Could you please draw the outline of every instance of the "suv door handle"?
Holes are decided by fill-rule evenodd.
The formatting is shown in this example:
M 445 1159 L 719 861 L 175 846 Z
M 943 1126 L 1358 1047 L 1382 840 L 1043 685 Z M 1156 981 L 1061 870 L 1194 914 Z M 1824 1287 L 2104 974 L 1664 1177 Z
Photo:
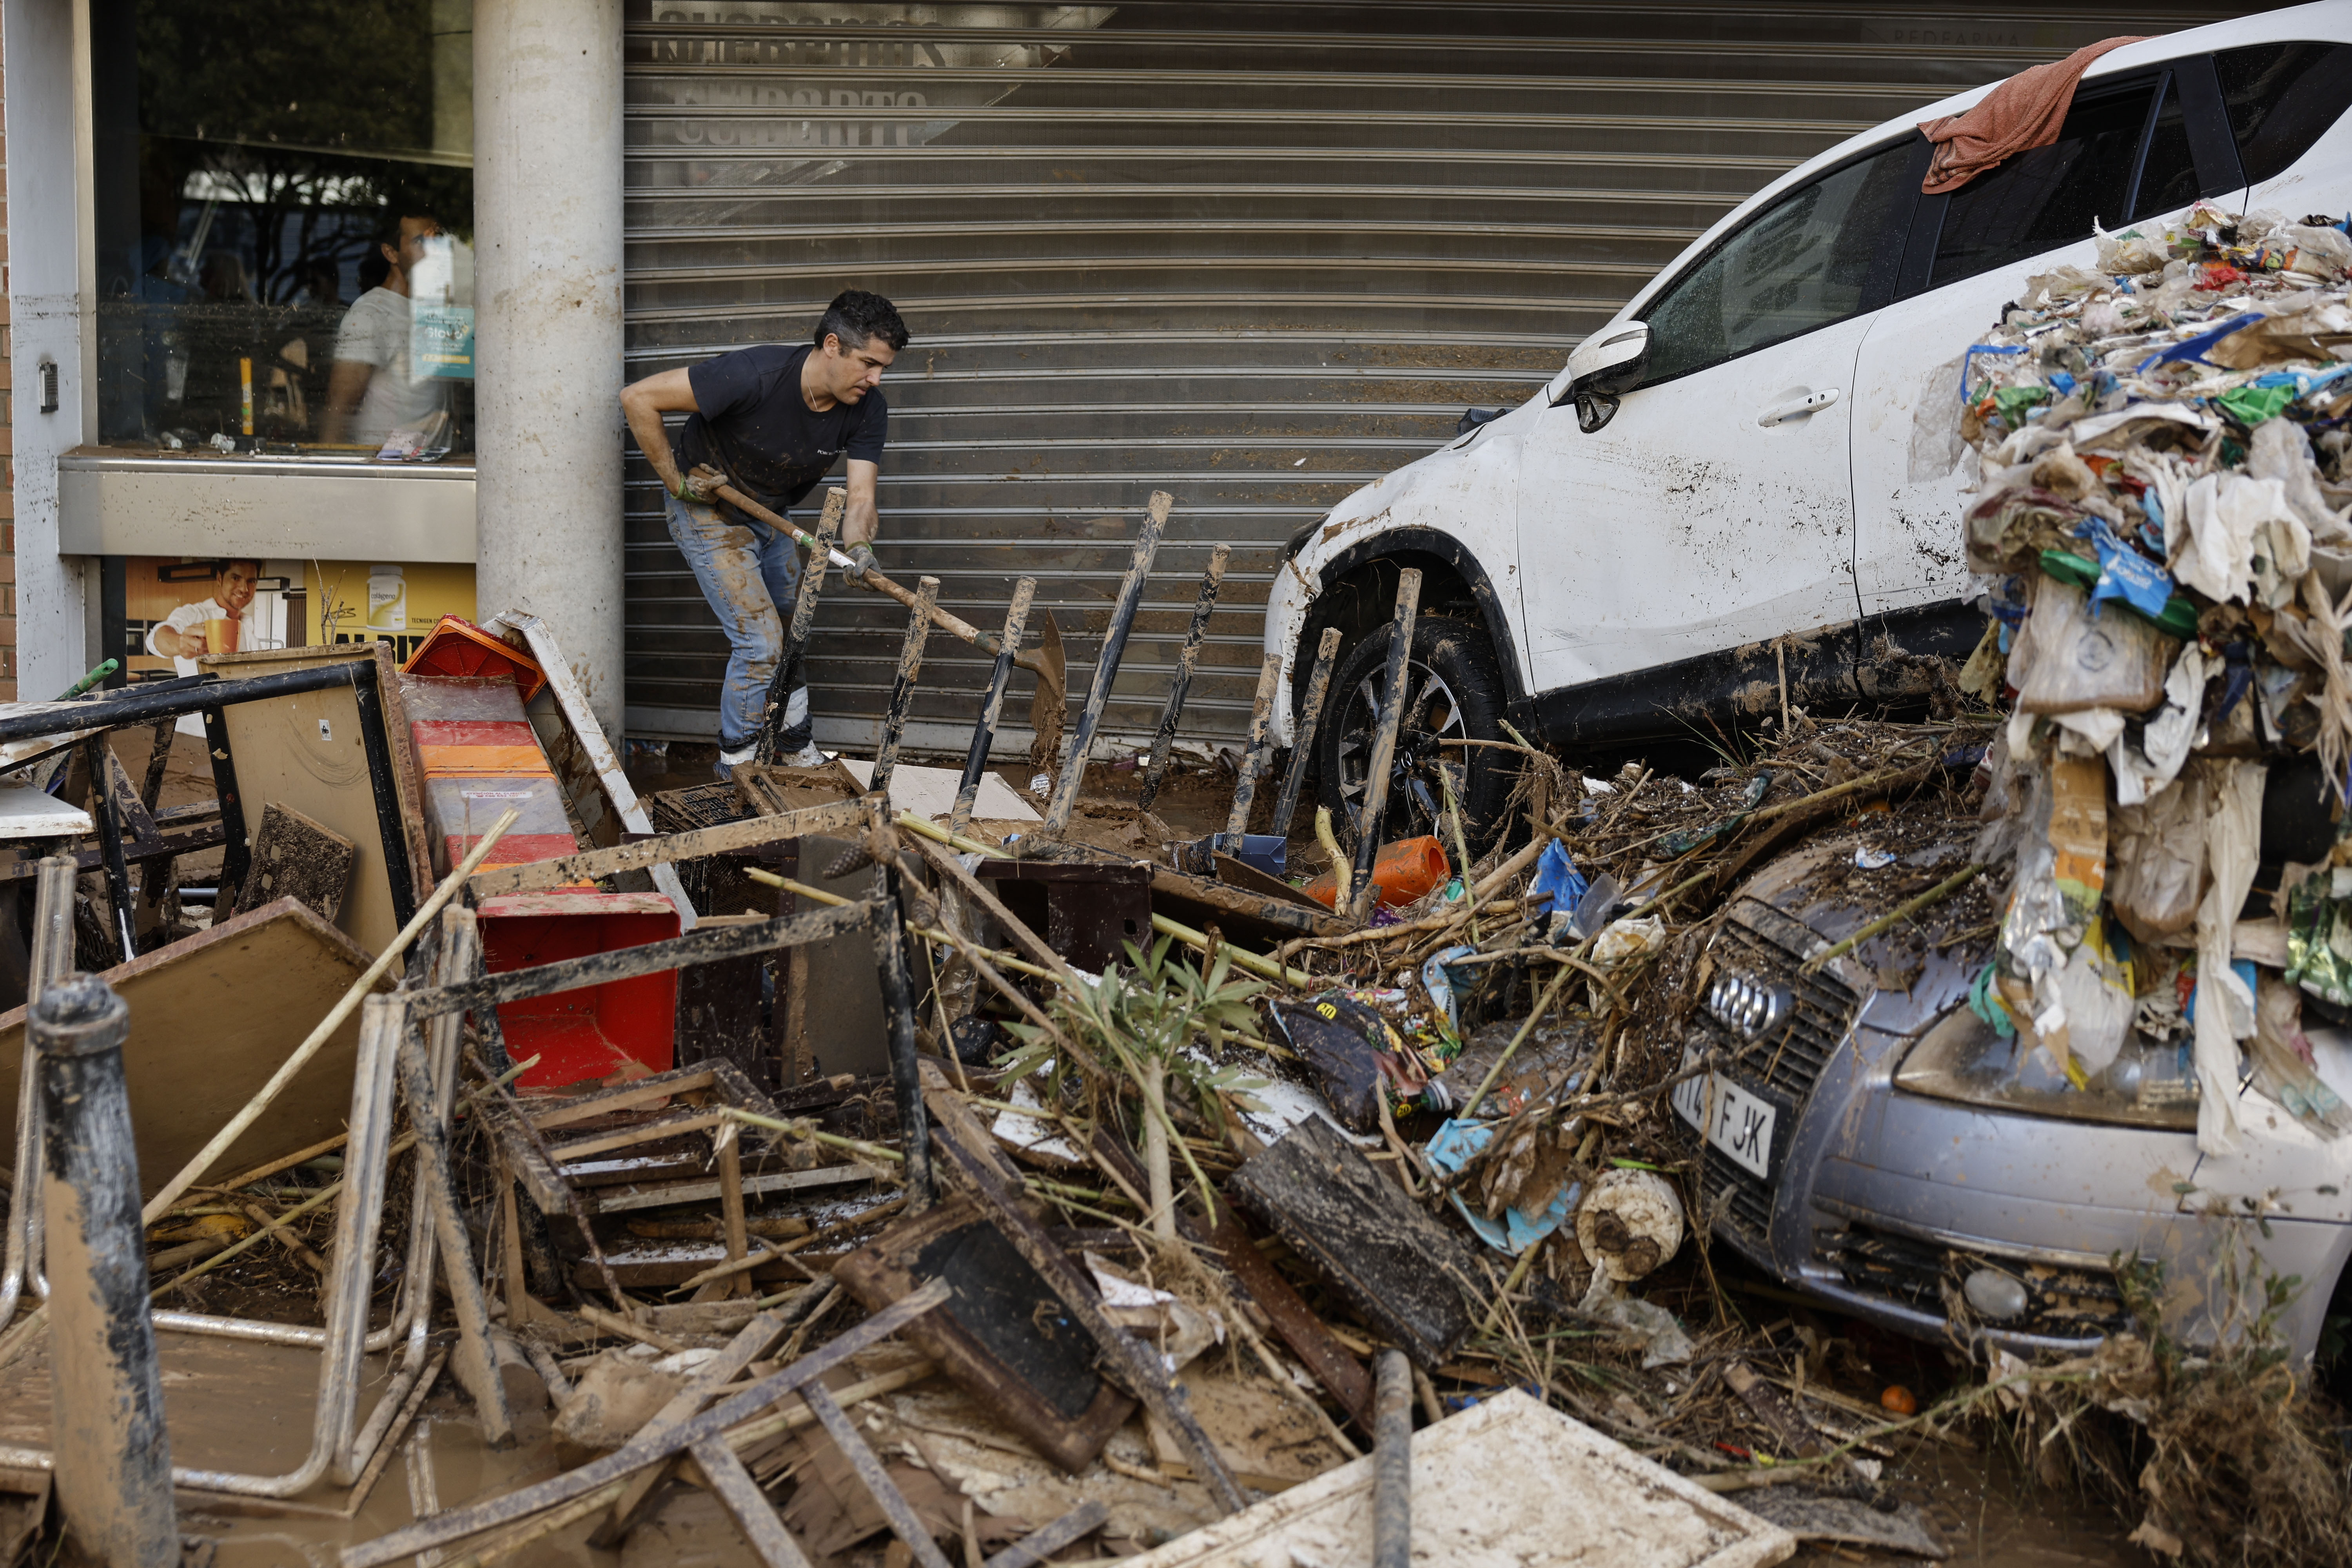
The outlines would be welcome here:
M 1769 407 L 1760 413 L 1757 420 L 1758 426 L 1768 427 L 1812 415 L 1836 404 L 1843 395 L 1840 389 L 1831 388 L 1810 394 L 1799 399 Z

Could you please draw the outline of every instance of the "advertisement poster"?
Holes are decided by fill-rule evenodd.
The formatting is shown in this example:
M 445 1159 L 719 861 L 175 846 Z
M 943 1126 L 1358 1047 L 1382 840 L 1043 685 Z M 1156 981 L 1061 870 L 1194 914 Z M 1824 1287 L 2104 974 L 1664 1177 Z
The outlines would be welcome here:
M 394 645 L 395 662 L 405 662 L 444 614 L 476 620 L 475 568 L 469 563 L 403 563 L 317 561 L 303 563 L 309 579 L 307 599 L 311 626 L 308 642 L 331 644 L 385 640 Z
M 107 643 L 132 683 L 197 673 L 196 658 L 208 652 L 250 651 L 320 644 L 388 641 L 404 661 L 445 613 L 475 619 L 475 575 L 471 564 L 212 559 L 165 557 L 109 557 L 106 562 Z

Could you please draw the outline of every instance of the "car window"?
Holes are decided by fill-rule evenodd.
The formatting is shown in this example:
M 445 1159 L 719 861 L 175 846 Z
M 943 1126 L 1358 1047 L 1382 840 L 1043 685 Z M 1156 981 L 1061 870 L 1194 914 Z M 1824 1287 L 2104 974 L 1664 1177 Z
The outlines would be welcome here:
M 2129 216 L 2135 219 L 2186 207 L 2202 194 L 2182 100 L 2181 85 L 2177 76 L 2167 75 L 2161 102 L 2150 131 L 2138 184 L 2138 193 Z
M 1944 217 L 1929 278 L 1929 287 L 1938 287 L 2090 237 L 2095 221 L 2112 229 L 2125 221 L 2132 174 L 2158 79 L 2144 78 L 2125 83 L 2080 89 L 2054 143 L 2015 154 L 1952 194 Z
M 1885 301 L 1892 286 L 1887 236 L 1906 224 L 1917 193 L 1916 174 L 1908 177 L 1912 143 L 1907 140 L 1836 168 L 1759 213 L 1664 291 L 1643 314 L 1652 331 L 1645 385 L 1683 375 L 1860 314 Z
M 2248 183 L 2261 183 L 2284 172 L 2352 106 L 2352 44 L 2309 42 L 2276 42 L 2220 51 L 2215 58 L 2225 107 Z

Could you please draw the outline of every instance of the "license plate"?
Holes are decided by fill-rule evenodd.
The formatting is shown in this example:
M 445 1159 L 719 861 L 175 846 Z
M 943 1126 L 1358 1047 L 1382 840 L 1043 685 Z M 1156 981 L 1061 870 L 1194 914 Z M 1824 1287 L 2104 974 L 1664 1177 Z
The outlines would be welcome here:
M 1719 1072 L 1683 1079 L 1673 1088 L 1671 1098 L 1675 1112 L 1727 1158 L 1761 1179 L 1770 1178 L 1778 1107 Z

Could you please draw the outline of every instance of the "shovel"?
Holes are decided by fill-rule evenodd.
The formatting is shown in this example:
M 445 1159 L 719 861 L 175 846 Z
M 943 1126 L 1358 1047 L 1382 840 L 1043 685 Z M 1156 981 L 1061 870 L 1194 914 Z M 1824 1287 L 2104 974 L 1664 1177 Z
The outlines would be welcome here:
M 1058 714 L 1066 700 L 1065 668 L 1049 614 L 1045 624 L 1051 651 L 1013 650 L 1013 662 L 1038 676 L 1041 700 L 1050 684 L 1054 710 Z M 786 533 L 813 553 L 822 549 L 819 540 L 741 493 L 730 485 L 719 485 L 711 494 L 740 511 Z M 933 625 L 992 655 L 1003 650 L 1000 638 L 934 605 L 928 607 Z M 913 610 L 924 610 L 915 594 L 869 568 L 858 581 Z M 847 568 L 856 565 L 849 556 L 835 547 L 823 551 L 831 565 Z

